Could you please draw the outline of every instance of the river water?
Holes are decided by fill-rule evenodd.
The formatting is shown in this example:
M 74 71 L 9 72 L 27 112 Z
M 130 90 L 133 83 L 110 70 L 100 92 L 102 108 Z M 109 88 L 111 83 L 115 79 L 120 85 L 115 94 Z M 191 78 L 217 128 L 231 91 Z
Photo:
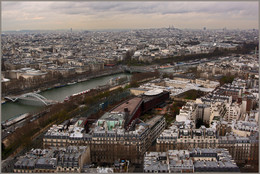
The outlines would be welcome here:
M 106 85 L 109 81 L 111 78 L 120 77 L 131 76 L 131 74 L 123 73 L 119 73 L 121 74 L 116 74 L 108 76 L 101 77 L 78 83 L 63 87 L 57 88 L 55 88 L 41 92 L 39 94 L 50 100 L 63 101 L 66 97 L 79 92 L 84 91 L 88 89 L 92 89 L 98 86 Z M 2 104 L 1 111 L 1 121 L 4 121 L 20 114 L 26 113 L 29 112 L 34 112 L 39 110 L 43 107 L 41 106 L 33 106 L 22 104 L 18 102 L 17 103 L 9 102 L 4 103 L 6 104 Z
M 66 97 L 79 92 L 94 88 L 98 86 L 106 85 L 109 81 L 112 78 L 116 77 L 120 77 L 131 76 L 131 74 L 125 73 L 119 73 L 121 74 L 116 74 L 108 76 L 101 77 L 78 83 L 71 85 L 59 88 L 55 88 L 41 92 L 39 94 L 50 100 L 63 101 Z M 20 114 L 31 112 L 35 112 L 39 110 L 41 110 L 42 106 L 33 106 L 27 105 L 20 103 L 7 102 L 4 104 L 2 104 L 1 111 L 1 121 L 4 121 Z M 161 69 L 158 71 L 165 73 L 174 73 L 177 71 L 175 70 L 180 71 L 186 69 L 190 67 L 195 67 L 198 65 L 184 65 L 186 66 L 174 67 L 166 69 Z

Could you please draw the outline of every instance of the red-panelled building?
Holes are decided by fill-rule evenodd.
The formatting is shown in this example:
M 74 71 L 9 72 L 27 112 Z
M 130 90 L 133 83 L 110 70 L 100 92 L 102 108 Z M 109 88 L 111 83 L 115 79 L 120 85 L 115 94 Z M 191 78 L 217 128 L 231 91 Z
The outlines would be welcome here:
M 142 112 L 144 113 L 159 105 L 163 103 L 167 100 L 169 99 L 169 92 L 165 91 L 161 91 L 160 93 L 151 93 L 148 95 L 144 94 L 142 97 L 143 99 L 143 103 Z
M 124 125 L 128 126 L 134 119 L 139 118 L 142 112 L 142 107 L 143 99 L 139 97 L 134 97 L 134 98 L 127 100 L 122 103 L 111 110 L 110 112 L 124 112 L 126 113 L 126 117 L 125 120 L 126 124 Z

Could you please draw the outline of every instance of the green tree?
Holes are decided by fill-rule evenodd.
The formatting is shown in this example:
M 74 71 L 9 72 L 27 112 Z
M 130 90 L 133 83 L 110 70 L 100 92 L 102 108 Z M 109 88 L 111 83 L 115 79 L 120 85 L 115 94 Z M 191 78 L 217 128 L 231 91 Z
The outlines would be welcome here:
M 130 87 L 133 88 L 139 87 L 139 83 L 135 80 L 132 80 L 130 83 Z
M 220 85 L 224 85 L 226 83 L 232 83 L 235 77 L 231 75 L 228 75 L 221 77 L 220 81 L 219 79 Z

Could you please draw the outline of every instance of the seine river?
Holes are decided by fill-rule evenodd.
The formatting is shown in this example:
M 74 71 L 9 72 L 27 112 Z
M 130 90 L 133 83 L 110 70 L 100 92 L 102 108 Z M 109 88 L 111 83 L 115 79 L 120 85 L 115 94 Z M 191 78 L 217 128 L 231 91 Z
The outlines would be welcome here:
M 101 77 L 78 83 L 71 85 L 59 88 L 55 88 L 41 92 L 39 94 L 50 100 L 63 101 L 66 97 L 71 95 L 85 90 L 94 88 L 98 86 L 106 85 L 109 81 L 111 78 L 118 77 L 131 76 L 131 74 L 123 73 L 119 73 L 121 74 L 116 74 L 108 76 Z M 43 107 L 39 106 L 32 106 L 19 103 L 6 102 L 5 104 L 2 104 L 1 113 L 2 117 L 1 118 L 2 121 L 4 121 L 20 114 L 31 112 L 35 112 L 41 109 Z M 198 65 L 188 65 L 190 66 L 185 65 L 178 68 L 174 67 L 166 69 L 162 69 L 158 70 L 161 72 L 168 73 L 173 73 L 177 71 L 181 71 L 187 68 L 196 66 Z
M 106 85 L 109 81 L 111 78 L 120 77 L 131 76 L 131 74 L 121 73 L 120 74 L 116 74 L 108 76 L 101 77 L 78 83 L 63 87 L 57 88 L 55 88 L 41 92 L 39 94 L 50 100 L 63 101 L 66 97 L 71 95 L 85 90 L 94 88 L 98 86 Z M 17 103 L 9 102 L 4 103 L 6 104 L 2 104 L 1 111 L 1 120 L 4 121 L 20 114 L 31 112 L 35 112 L 41 109 L 43 107 L 39 106 L 31 106 L 22 104 L 18 102 Z

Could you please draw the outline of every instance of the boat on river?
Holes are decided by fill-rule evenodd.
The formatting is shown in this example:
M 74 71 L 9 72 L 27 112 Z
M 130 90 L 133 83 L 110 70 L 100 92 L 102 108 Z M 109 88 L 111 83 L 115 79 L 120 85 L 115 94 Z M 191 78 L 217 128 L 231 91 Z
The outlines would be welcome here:
M 8 127 L 25 119 L 30 115 L 29 113 L 25 113 L 23 114 L 19 114 L 18 116 L 12 117 L 12 118 L 7 120 L 3 122 L 2 123 L 2 128 Z

